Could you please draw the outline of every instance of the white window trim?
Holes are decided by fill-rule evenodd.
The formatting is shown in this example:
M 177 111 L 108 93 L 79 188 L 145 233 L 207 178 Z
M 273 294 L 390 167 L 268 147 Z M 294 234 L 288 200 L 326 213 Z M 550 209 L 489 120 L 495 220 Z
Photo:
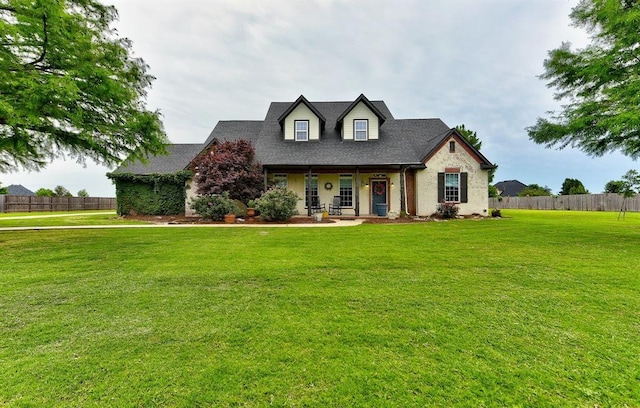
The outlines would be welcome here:
M 368 119 L 354 119 L 353 124 L 354 136 L 354 140 L 357 141 L 364 141 L 368 140 L 369 134 L 368 123 Z M 359 123 L 360 122 L 364 122 L 366 126 L 364 131 L 365 137 L 363 138 L 358 138 L 358 132 L 363 132 L 363 130 L 357 130 L 357 123 Z
M 452 203 L 459 203 L 460 201 L 461 188 L 460 183 L 460 173 L 445 173 L 444 186 L 444 198 L 445 202 Z M 457 177 L 457 199 L 455 200 L 448 200 L 447 193 L 447 176 L 451 176 L 449 175 L 456 175 Z
M 294 140 L 297 141 L 308 141 L 309 139 L 309 127 L 310 125 L 309 120 L 295 120 L 294 123 Z M 302 131 L 303 130 L 298 131 L 298 124 L 300 123 L 305 123 L 306 125 L 306 130 Z M 305 135 L 305 138 L 300 138 L 298 137 L 299 133 Z

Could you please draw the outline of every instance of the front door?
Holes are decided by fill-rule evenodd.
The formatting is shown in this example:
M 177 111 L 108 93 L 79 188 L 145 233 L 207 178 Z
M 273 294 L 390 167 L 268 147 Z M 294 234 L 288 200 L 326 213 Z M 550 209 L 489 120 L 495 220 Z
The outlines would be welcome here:
M 371 214 L 377 214 L 378 210 L 377 204 L 387 204 L 387 180 L 372 180 L 370 184 L 371 188 Z

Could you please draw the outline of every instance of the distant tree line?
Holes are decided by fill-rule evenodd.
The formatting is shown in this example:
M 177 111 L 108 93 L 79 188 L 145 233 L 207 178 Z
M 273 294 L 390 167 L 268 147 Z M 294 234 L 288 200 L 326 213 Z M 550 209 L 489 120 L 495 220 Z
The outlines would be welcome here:
M 73 194 L 67 189 L 63 186 L 59 185 L 52 190 L 47 188 L 42 188 L 38 189 L 35 193 L 36 196 L 57 197 L 73 197 Z M 85 188 L 77 192 L 77 197 L 89 197 L 89 195 Z

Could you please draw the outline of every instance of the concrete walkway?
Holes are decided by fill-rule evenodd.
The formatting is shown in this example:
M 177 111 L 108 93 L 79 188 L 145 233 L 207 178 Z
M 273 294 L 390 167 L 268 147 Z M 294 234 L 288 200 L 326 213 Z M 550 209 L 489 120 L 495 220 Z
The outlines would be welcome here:
M 132 224 L 110 225 L 69 226 L 40 226 L 12 227 L 0 227 L 0 231 L 15 231 L 46 230 L 76 230 L 99 229 L 114 229 L 137 228 L 236 228 L 240 227 L 249 228 L 320 228 L 347 227 L 361 225 L 364 220 L 358 219 L 356 220 L 337 220 L 332 223 L 304 223 L 282 224 L 271 223 L 257 224 L 244 224 L 240 223 L 232 224 L 170 224 L 166 223 L 158 224 Z
M 0 217 L 0 221 L 5 220 L 15 220 L 26 219 L 49 218 L 63 217 L 82 216 L 105 215 L 116 215 L 116 212 L 102 211 L 104 212 L 94 212 L 76 213 L 64 214 L 60 213 L 54 214 L 31 215 L 25 216 L 20 216 Z

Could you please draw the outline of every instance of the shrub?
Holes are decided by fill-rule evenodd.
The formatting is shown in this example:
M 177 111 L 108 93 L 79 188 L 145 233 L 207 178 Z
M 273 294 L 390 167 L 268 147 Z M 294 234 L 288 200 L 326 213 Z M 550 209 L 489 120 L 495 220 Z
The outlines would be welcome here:
M 236 212 L 236 207 L 233 200 L 229 199 L 228 193 L 224 192 L 223 194 L 207 195 L 199 196 L 191 201 L 190 205 L 201 217 L 218 221 L 223 220 L 225 215 L 227 214 Z
M 454 218 L 458 215 L 459 208 L 458 206 L 452 203 L 441 202 L 438 206 L 436 210 L 436 214 L 441 217 L 449 219 L 450 218 Z
M 265 192 L 256 202 L 256 209 L 260 214 L 261 218 L 266 221 L 285 221 L 298 213 L 296 209 L 298 198 L 294 192 L 280 187 L 274 187 Z

